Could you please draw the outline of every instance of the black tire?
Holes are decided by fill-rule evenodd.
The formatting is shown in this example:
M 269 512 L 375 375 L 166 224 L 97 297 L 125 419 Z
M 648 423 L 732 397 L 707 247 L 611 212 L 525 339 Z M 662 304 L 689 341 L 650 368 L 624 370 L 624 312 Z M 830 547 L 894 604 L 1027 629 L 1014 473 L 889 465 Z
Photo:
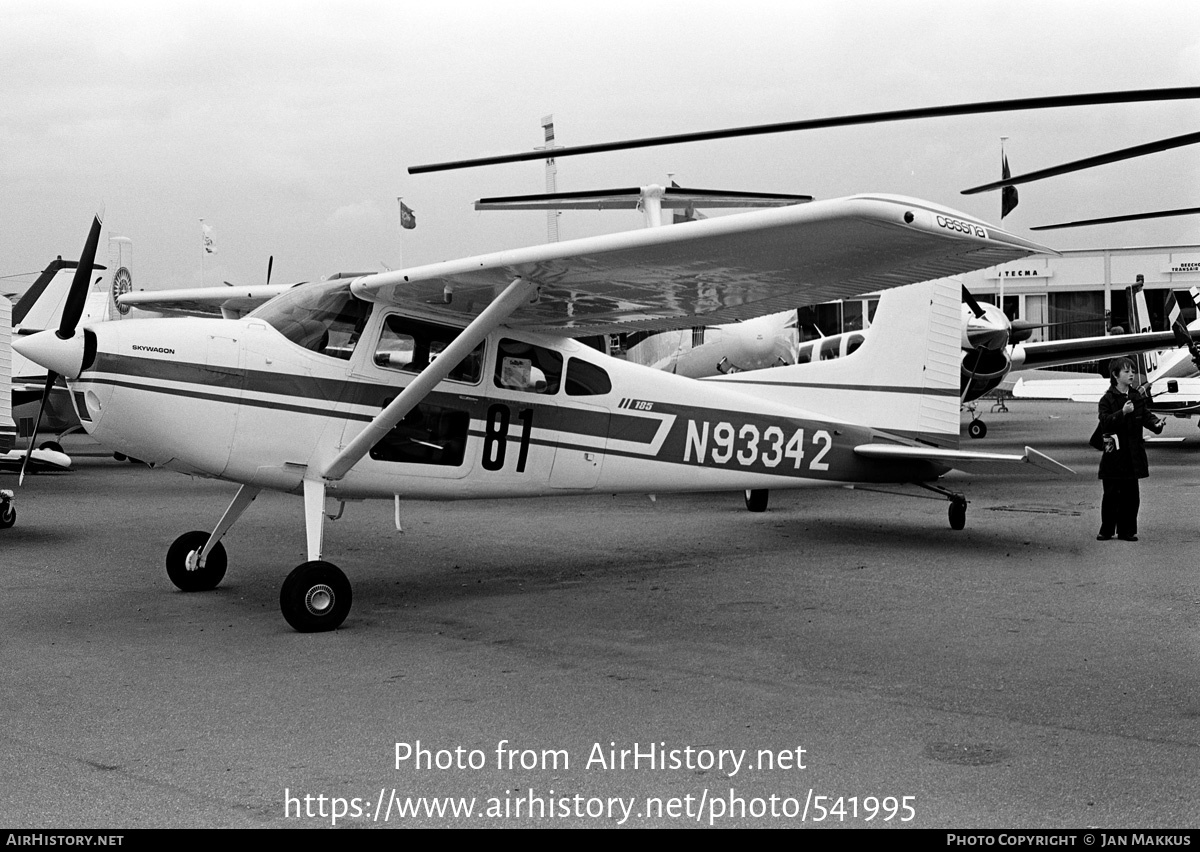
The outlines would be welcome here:
M 283 616 L 292 627 L 299 632 L 315 632 L 330 631 L 340 626 L 348 614 L 352 604 L 352 590 L 349 581 L 343 572 L 333 564 L 319 560 L 302 563 L 290 573 L 281 587 L 280 606 Z
M 119 452 L 113 452 L 113 458 L 117 461 L 126 461 L 127 457 L 123 454 Z
M 0 529 L 7 529 L 13 527 L 16 522 L 16 511 L 15 507 L 10 503 L 4 506 L 0 511 Z
M 968 433 L 971 438 L 976 439 L 980 439 L 986 436 L 988 429 L 986 424 L 981 420 L 976 419 L 971 421 L 968 427 Z
M 44 442 L 38 446 L 38 449 L 43 450 L 49 450 L 54 452 L 63 453 L 64 451 L 62 445 L 56 441 L 51 440 Z
M 188 570 L 187 561 L 191 553 L 198 553 L 203 549 L 211 534 L 205 531 L 192 531 L 179 536 L 169 549 L 166 558 L 166 568 L 168 576 L 175 586 L 185 592 L 206 591 L 216 588 L 225 575 L 227 564 L 227 557 L 223 545 L 219 542 L 214 546 L 207 559 L 204 567 L 196 570 Z
M 965 500 L 957 499 L 950 502 L 948 513 L 949 517 L 949 523 L 952 530 L 960 530 L 965 529 L 967 504 Z
M 748 511 L 756 513 L 764 512 L 767 508 L 769 500 L 769 490 L 765 489 L 745 490 L 745 504 Z

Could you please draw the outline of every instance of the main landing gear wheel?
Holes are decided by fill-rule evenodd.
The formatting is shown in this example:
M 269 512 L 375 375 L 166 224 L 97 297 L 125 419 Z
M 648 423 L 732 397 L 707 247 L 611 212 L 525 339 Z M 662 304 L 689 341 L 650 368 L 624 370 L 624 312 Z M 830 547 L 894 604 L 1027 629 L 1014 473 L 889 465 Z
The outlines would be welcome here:
M 192 531 L 179 536 L 169 549 L 166 558 L 166 568 L 168 576 L 179 589 L 186 592 L 211 590 L 217 586 L 225 575 L 227 564 L 227 557 L 223 546 L 219 541 L 210 552 L 203 567 L 196 567 L 197 558 L 210 537 L 210 533 L 206 531 Z
M 43 450 L 47 450 L 60 453 L 64 452 L 62 445 L 56 441 L 50 440 L 52 441 L 46 441 L 39 445 L 38 449 Z
M 10 504 L 5 504 L 0 510 L 0 529 L 5 529 L 13 527 L 16 522 L 16 508 Z
M 310 561 L 302 564 L 292 571 L 283 584 L 280 594 L 280 607 L 285 619 L 298 632 L 317 632 L 333 630 L 340 626 L 350 611 L 352 600 L 351 585 L 342 571 L 333 564 L 322 561 Z
M 769 490 L 765 489 L 745 490 L 745 504 L 748 511 L 758 513 L 764 512 L 768 506 L 769 496 Z
M 971 438 L 976 439 L 980 439 L 986 436 L 988 430 L 986 424 L 981 420 L 977 419 L 971 421 L 968 426 L 968 433 Z
M 951 500 L 948 511 L 950 528 L 954 530 L 961 530 L 965 528 L 966 518 L 967 503 L 965 499 L 960 498 Z

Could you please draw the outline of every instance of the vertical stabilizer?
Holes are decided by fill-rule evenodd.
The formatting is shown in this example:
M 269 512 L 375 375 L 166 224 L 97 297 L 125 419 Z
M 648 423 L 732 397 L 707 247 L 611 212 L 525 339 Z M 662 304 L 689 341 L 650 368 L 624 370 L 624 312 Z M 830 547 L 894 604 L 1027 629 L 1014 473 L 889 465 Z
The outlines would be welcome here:
M 852 354 L 830 360 L 774 368 L 711 379 L 745 386 L 750 392 L 809 412 L 945 446 L 958 446 L 961 349 L 961 282 L 955 279 L 941 279 L 884 291 L 869 333 L 861 346 Z

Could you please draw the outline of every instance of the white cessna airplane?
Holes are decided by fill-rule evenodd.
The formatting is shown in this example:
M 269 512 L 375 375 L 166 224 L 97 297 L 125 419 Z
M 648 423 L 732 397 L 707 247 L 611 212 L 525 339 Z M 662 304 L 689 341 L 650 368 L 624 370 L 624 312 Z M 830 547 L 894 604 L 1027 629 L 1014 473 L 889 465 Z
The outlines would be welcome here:
M 213 589 L 227 570 L 223 535 L 264 487 L 302 495 L 309 557 L 283 583 L 280 608 L 290 624 L 301 632 L 334 629 L 350 610 L 351 586 L 344 573 L 321 557 L 326 498 L 452 499 L 624 492 L 748 491 L 855 484 L 906 483 L 933 490 L 948 500 L 951 527 L 965 526 L 966 498 L 935 483 L 949 469 L 1071 472 L 1030 448 L 1020 455 L 958 451 L 959 290 L 942 281 L 884 295 L 872 339 L 853 356 L 824 364 L 731 375 L 700 382 L 611 358 L 571 338 L 626 330 L 715 324 L 990 266 L 1048 249 L 954 211 L 906 197 L 863 195 L 691 223 L 537 246 L 294 288 L 241 319 L 146 319 L 78 326 L 82 296 L 73 292 L 58 329 L 22 338 L 15 345 L 24 355 L 67 379 L 83 427 L 104 444 L 158 466 L 240 483 L 240 490 L 211 531 L 185 532 L 167 551 L 168 575 L 183 590 Z M 91 264 L 101 225 L 95 220 L 80 265 Z

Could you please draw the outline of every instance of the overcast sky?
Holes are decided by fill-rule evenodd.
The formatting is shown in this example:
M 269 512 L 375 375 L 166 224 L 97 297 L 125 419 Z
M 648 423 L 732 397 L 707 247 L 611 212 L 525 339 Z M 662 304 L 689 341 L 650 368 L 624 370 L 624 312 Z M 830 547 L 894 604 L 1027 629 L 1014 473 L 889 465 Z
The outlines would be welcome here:
M 474 212 L 477 197 L 544 191 L 541 162 L 410 177 L 405 170 L 414 164 L 527 150 L 541 144 L 540 117 L 553 113 L 561 146 L 888 109 L 1044 95 L 1200 84 L 1200 5 L 1192 0 L 809 2 L 656 2 L 429 2 L 21 2 L 0 1 L 0 290 L 19 289 L 56 254 L 78 257 L 93 211 L 104 205 L 106 233 L 132 239 L 135 287 L 152 288 L 263 282 L 272 254 L 275 282 L 316 279 L 332 273 L 414 265 L 545 241 L 544 212 Z M 670 171 L 683 186 L 840 196 L 860 192 L 891 192 L 934 201 L 999 223 L 999 193 L 963 197 L 961 190 L 999 177 L 1001 135 L 1015 174 L 1200 128 L 1200 102 L 1174 102 L 942 119 L 759 137 L 564 159 L 558 163 L 559 191 L 664 183 Z M 1061 249 L 1200 242 L 1200 216 L 1031 234 L 1030 225 L 1200 204 L 1200 145 L 1022 186 L 1005 228 Z M 562 240 L 641 226 L 637 213 L 565 212 L 559 221 Z M 400 234 L 396 196 L 417 212 L 418 227 Z M 217 253 L 202 262 L 200 217 L 211 225 Z

